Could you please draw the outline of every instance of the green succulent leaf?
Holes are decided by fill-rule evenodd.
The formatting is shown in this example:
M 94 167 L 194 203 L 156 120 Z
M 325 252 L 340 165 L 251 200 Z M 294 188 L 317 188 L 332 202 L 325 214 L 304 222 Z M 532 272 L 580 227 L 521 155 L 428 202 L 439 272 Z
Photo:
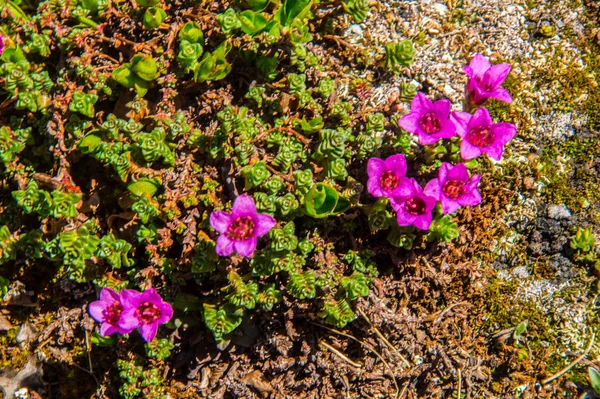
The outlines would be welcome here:
M 233 9 L 229 8 L 223 13 L 215 15 L 223 33 L 227 36 L 232 36 L 234 32 L 242 27 L 242 23 Z
M 345 297 L 351 300 L 355 300 L 359 297 L 366 297 L 369 293 L 369 289 L 370 279 L 362 273 L 358 272 L 355 272 L 350 276 L 343 277 L 340 281 L 340 287 L 342 288 Z
M 312 271 L 308 271 L 304 273 L 294 273 L 290 275 L 286 289 L 295 297 L 299 299 L 313 299 L 316 295 L 316 282 L 315 273 Z
M 203 33 L 200 26 L 196 22 L 190 21 L 183 25 L 179 32 L 178 37 L 181 42 L 186 41 L 190 43 L 197 43 L 203 46 L 204 40 Z
M 244 313 L 243 309 L 237 308 L 233 305 L 227 304 L 223 306 L 219 306 L 205 303 L 203 306 L 203 312 L 204 320 L 208 328 L 212 331 L 215 338 L 218 342 L 223 340 L 224 336 L 234 331 L 242 322 Z
M 94 104 L 98 101 L 98 96 L 94 94 L 85 93 L 81 92 L 77 92 L 73 94 L 71 103 L 69 104 L 69 108 L 71 111 L 78 112 L 90 118 L 94 117 Z
M 230 283 L 230 289 L 233 291 L 224 298 L 237 307 L 244 307 L 248 309 L 254 309 L 256 305 L 258 293 L 258 285 L 254 282 L 250 282 L 246 283 L 236 272 L 230 272 L 227 277 Z
M 260 33 L 266 26 L 268 21 L 266 16 L 262 13 L 257 12 L 250 10 L 246 10 L 238 15 L 238 18 L 241 24 L 242 31 L 250 35 L 254 35 Z
M 143 24 L 146 29 L 154 29 L 160 26 L 164 21 L 167 17 L 166 13 L 162 8 L 156 7 L 151 7 L 146 9 L 143 18 Z
M 402 68 L 408 66 L 414 62 L 415 50 L 412 41 L 408 40 L 405 40 L 398 43 L 390 43 L 385 45 L 386 55 L 386 67 L 395 73 L 399 73 Z
M 265 161 L 260 161 L 252 165 L 247 166 L 242 170 L 242 174 L 245 179 L 245 190 L 248 190 L 254 187 L 258 186 L 271 176 L 271 172 L 267 169 Z
M 137 181 L 128 185 L 128 190 L 134 195 L 138 197 L 147 196 L 151 198 L 156 192 L 161 185 L 157 179 L 142 178 Z
M 589 367 L 588 370 L 589 377 L 591 386 L 596 394 L 600 394 L 600 372 L 596 369 L 592 367 Z
M 267 284 L 263 289 L 257 296 L 257 301 L 259 305 L 263 310 L 267 311 L 271 311 L 274 306 L 282 300 L 282 295 L 281 291 L 276 289 L 274 284 Z
M 351 307 L 349 302 L 345 299 L 336 300 L 332 299 L 324 302 L 324 309 L 319 315 L 326 320 L 325 322 L 338 328 L 343 328 L 350 322 L 355 319 L 355 314 Z
M 347 13 L 351 15 L 355 23 L 360 23 L 366 19 L 367 12 L 369 11 L 368 0 L 342 0 L 342 5 L 344 9 Z
M 138 54 L 133 56 L 131 60 L 131 72 L 132 72 L 141 79 L 147 82 L 155 81 L 160 75 L 156 61 L 152 57 L 141 54 Z
M 56 190 L 52 192 L 52 203 L 50 208 L 52 216 L 56 218 L 66 217 L 71 218 L 76 217 L 78 213 L 76 207 L 77 203 L 81 200 L 81 194 L 75 193 L 65 193 Z

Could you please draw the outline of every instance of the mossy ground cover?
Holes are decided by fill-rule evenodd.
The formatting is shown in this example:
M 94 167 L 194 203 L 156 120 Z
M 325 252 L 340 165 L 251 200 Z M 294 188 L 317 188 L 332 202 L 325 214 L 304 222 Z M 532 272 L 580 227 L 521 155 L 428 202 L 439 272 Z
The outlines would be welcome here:
M 0 32 L 6 43 L 0 82 L 0 135 L 3 170 L 0 196 L 1 254 L 0 383 L 4 388 L 31 364 L 40 366 L 28 388 L 46 398 L 119 397 L 300 398 L 379 397 L 436 398 L 577 397 L 589 391 L 588 368 L 596 366 L 597 346 L 563 376 L 542 384 L 584 352 L 597 323 L 595 268 L 568 245 L 579 228 L 590 226 L 598 233 L 597 45 L 592 42 L 597 23 L 593 7 L 575 19 L 568 9 L 584 11 L 582 2 L 513 2 L 495 19 L 497 32 L 491 41 L 484 12 L 499 12 L 498 2 L 449 1 L 369 4 L 360 1 L 282 2 L 65 2 L 52 0 L 38 3 L 2 1 Z M 518 135 L 499 164 L 480 157 L 472 172 L 482 174 L 482 205 L 461 210 L 432 233 L 398 229 L 391 214 L 368 194 L 366 165 L 369 157 L 405 153 L 411 177 L 430 180 L 441 162 L 459 160 L 455 147 L 421 147 L 397 125 L 418 88 L 433 98 L 450 97 L 458 108 L 465 78 L 460 71 L 475 51 L 485 52 L 496 62 L 510 62 L 514 69 L 504 84 L 516 100 L 510 105 L 494 101 L 487 105 L 495 121 L 510 121 L 518 126 Z M 101 287 L 146 289 L 154 286 L 175 309 L 175 317 L 149 345 L 137 335 L 102 337 L 86 309 Z M 274 215 L 280 224 L 262 241 L 252 261 L 239 256 L 219 258 L 214 251 L 217 237 L 208 220 L 214 210 L 229 211 L 236 196 L 250 192 L 260 211 Z M 305 203 L 323 192 L 337 206 Z M 563 205 L 571 215 L 555 217 Z

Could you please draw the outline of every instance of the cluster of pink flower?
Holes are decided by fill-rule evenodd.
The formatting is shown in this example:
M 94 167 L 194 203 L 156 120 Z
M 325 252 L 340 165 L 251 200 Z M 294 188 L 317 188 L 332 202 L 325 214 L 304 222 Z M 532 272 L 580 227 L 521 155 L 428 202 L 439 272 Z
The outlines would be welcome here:
M 440 168 L 438 178 L 431 180 L 424 189 L 414 180 L 406 177 L 406 158 L 402 155 L 393 155 L 386 159 L 371 158 L 368 163 L 368 191 L 375 197 L 384 196 L 390 198 L 392 207 L 396 212 L 399 226 L 413 225 L 420 229 L 426 230 L 430 227 L 433 210 L 437 202 L 441 203 L 443 212 L 447 214 L 455 212 L 461 206 L 475 206 L 483 200 L 477 188 L 481 175 L 475 175 L 470 178 L 466 165 L 461 162 L 454 166 L 448 163 L 443 163 Z M 399 123 L 401 127 L 411 133 L 416 134 L 421 145 L 429 145 L 437 143 L 441 139 L 448 139 L 457 135 L 461 137 L 460 153 L 463 160 L 470 160 L 485 153 L 491 158 L 497 161 L 501 159 L 504 147 L 516 134 L 516 126 L 509 123 L 493 123 L 489 111 L 483 107 L 478 108 L 473 115 L 467 112 L 451 112 L 451 102 L 445 99 L 434 102 L 430 101 L 424 94 L 418 93 L 412 101 L 410 113 L 402 117 Z M 491 97 L 509 103 L 513 101 L 506 89 L 500 87 L 510 71 L 511 66 L 507 64 L 491 65 L 488 59 L 477 53 L 468 66 L 463 69 L 469 76 L 466 92 L 466 104 L 478 107 L 482 105 Z
M 155 289 L 149 289 L 143 292 L 127 289 L 121 290 L 119 294 L 109 288 L 103 288 L 100 293 L 99 300 L 89 304 L 89 313 L 97 322 L 101 323 L 101 336 L 107 336 L 117 332 L 121 334 L 128 334 L 138 327 L 143 339 L 148 342 L 153 340 L 157 332 L 158 326 L 170 320 L 173 315 L 173 309 L 168 303 L 164 302 Z

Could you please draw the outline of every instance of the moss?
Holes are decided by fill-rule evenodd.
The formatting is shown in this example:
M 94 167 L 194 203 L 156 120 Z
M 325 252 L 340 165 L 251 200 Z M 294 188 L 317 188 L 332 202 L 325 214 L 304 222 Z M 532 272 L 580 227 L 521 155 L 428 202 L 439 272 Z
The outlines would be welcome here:
M 597 157 L 597 149 L 600 144 L 600 137 L 587 138 L 581 137 L 576 137 L 567 141 L 546 147 L 540 160 L 539 167 L 542 174 L 549 183 L 543 192 L 549 203 L 564 203 L 571 212 L 575 214 L 584 212 L 593 222 L 600 222 L 600 215 L 592 204 L 600 202 L 600 178 L 589 162 Z

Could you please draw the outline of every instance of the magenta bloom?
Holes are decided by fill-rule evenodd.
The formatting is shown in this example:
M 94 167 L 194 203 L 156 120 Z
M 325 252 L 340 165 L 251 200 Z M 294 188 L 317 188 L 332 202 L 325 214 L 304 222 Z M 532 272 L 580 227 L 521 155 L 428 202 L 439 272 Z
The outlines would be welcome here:
M 463 70 L 469 77 L 467 88 L 467 99 L 476 105 L 482 105 L 489 98 L 495 98 L 506 103 L 512 103 L 512 99 L 508 91 L 504 88 L 500 87 L 511 70 L 511 64 L 500 64 L 492 66 L 488 59 L 479 53 L 476 53 L 469 65 L 464 67 Z
M 419 92 L 412 100 L 410 113 L 402 117 L 399 122 L 400 126 L 408 132 L 418 135 L 420 145 L 426 145 L 433 144 L 442 138 L 450 138 L 456 135 L 456 130 L 453 122 L 449 119 L 450 115 L 451 105 L 450 101 L 445 99 L 439 100 L 434 103 L 429 100 L 424 94 Z
M 3 36 L 1 34 L 0 37 L 0 55 L 1 55 L 5 47 L 4 40 Z
M 122 304 L 124 308 L 119 323 L 120 328 L 130 331 L 138 327 L 141 335 L 146 342 L 150 342 L 154 339 L 159 325 L 165 323 L 171 319 L 173 315 L 173 309 L 168 303 L 164 302 L 155 289 L 149 289 L 142 293 L 132 290 L 125 289 L 120 292 Z
M 236 198 L 233 205 L 231 214 L 220 210 L 213 212 L 210 216 L 210 225 L 222 235 L 217 240 L 216 251 L 219 256 L 230 256 L 234 251 L 243 256 L 250 257 L 256 248 L 258 237 L 265 235 L 275 226 L 276 220 L 270 215 L 257 213 L 254 201 L 250 196 L 243 194 Z
M 481 176 L 477 174 L 470 178 L 466 165 L 461 162 L 453 167 L 451 164 L 445 162 L 440 166 L 438 178 L 431 180 L 424 189 L 424 193 L 434 198 L 441 203 L 444 214 L 454 213 L 462 206 L 471 206 L 478 205 L 482 200 L 481 196 L 477 189 Z
M 398 226 L 406 226 L 413 225 L 418 228 L 424 230 L 429 229 L 432 219 L 432 212 L 436 204 L 436 200 L 434 197 L 424 194 L 422 189 L 415 179 L 407 179 L 402 190 L 407 191 L 405 195 L 392 198 L 391 204 L 397 215 Z
M 120 296 L 113 290 L 109 288 L 103 288 L 100 293 L 99 300 L 91 303 L 90 304 L 88 309 L 90 314 L 97 322 L 101 323 L 101 336 L 107 336 L 117 332 L 121 334 L 128 334 L 135 328 L 123 328 L 118 325 L 124 308 L 122 304 Z
M 455 123 L 458 134 L 462 139 L 461 146 L 461 157 L 466 160 L 472 159 L 477 157 L 483 153 L 485 153 L 493 159 L 497 161 L 501 159 L 504 147 L 516 134 L 516 126 L 512 124 L 504 122 L 493 124 L 489 111 L 482 107 L 477 109 L 474 115 L 466 112 L 453 112 L 451 118 Z
M 377 158 L 370 158 L 367 167 L 367 171 L 369 178 L 367 182 L 367 188 L 370 194 L 376 197 L 387 197 L 400 196 L 407 193 L 405 186 L 401 184 L 408 179 L 405 177 L 407 169 L 406 160 L 403 154 L 397 154 L 389 157 L 385 160 Z

